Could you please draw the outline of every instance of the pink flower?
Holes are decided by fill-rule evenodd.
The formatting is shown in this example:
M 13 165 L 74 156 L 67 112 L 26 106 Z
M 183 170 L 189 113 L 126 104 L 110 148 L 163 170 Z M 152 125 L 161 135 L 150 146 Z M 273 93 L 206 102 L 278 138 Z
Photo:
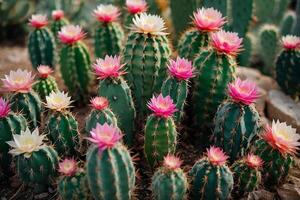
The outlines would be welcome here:
M 300 48 L 300 37 L 295 36 L 291 35 L 287 35 L 287 36 L 282 37 L 282 43 L 284 48 L 287 49 L 295 49 Z
M 121 64 L 121 57 L 119 56 L 110 56 L 106 55 L 104 59 L 98 58 L 100 59 L 97 59 L 95 64 L 93 66 L 94 69 L 96 74 L 98 77 L 98 79 L 115 78 L 116 78 L 124 74 L 125 74 L 125 72 L 120 70 L 123 68 L 124 64 Z
M 10 106 L 8 102 L 3 98 L 1 96 L 0 101 L 0 118 L 4 118 L 7 117 L 8 113 L 9 115 L 10 110 Z
M 33 27 L 37 28 L 41 28 L 47 25 L 48 24 L 48 20 L 46 15 L 36 14 L 37 15 L 32 15 L 30 19 L 29 20 L 30 25 Z
M 176 61 L 174 60 L 170 60 L 170 63 L 168 67 L 169 73 L 171 76 L 175 77 L 180 80 L 186 80 L 194 76 L 193 71 L 194 73 L 194 69 L 192 65 L 192 62 L 188 60 L 183 58 L 177 57 Z
M 37 69 L 39 74 L 38 74 L 40 78 L 44 78 L 45 80 L 52 72 L 53 74 L 53 71 L 49 66 L 45 65 L 40 65 Z
M 119 142 L 122 137 L 122 135 L 117 127 L 115 127 L 106 123 L 103 124 L 105 125 L 99 125 L 101 124 L 97 123 L 96 128 L 92 129 L 91 133 L 90 131 L 91 137 L 88 138 L 88 140 L 95 144 L 97 144 L 100 150 L 102 151 L 106 149 L 112 148 Z
M 5 75 L 5 79 L 2 79 L 3 83 L 3 86 L 5 91 L 14 92 L 26 93 L 30 91 L 34 80 L 34 76 L 32 76 L 32 73 L 25 70 L 18 69 L 17 71 L 10 71 L 10 73 L 9 75 Z
M 132 15 L 144 12 L 147 10 L 147 4 L 145 0 L 126 0 L 126 5 L 128 12 L 132 14 Z
M 225 164 L 228 158 L 228 156 L 226 156 L 222 149 L 213 146 L 208 149 L 207 150 L 207 155 L 209 160 L 211 164 L 216 166 L 220 166 Z
M 172 155 L 168 155 L 164 157 L 164 164 L 163 162 L 164 167 L 168 168 L 166 169 L 174 170 L 179 169 L 182 162 L 180 159 Z
M 228 32 L 222 30 L 211 34 L 212 44 L 212 45 L 218 52 L 227 54 L 235 56 L 240 50 L 242 43 L 243 39 L 238 37 L 238 33 Z
M 63 18 L 64 16 L 64 11 L 62 10 L 53 10 L 52 12 L 52 16 L 53 20 L 57 21 Z
M 224 25 L 226 21 L 225 19 L 219 11 L 212 8 L 206 8 L 208 9 L 202 8 L 200 9 L 198 9 L 197 12 L 194 12 L 194 23 L 197 28 L 201 31 L 215 31 L 220 29 L 220 27 Z
M 163 95 L 161 94 L 157 97 L 153 96 L 148 104 L 148 108 L 153 111 L 155 116 L 166 118 L 170 117 L 174 114 L 173 113 L 177 111 L 176 106 L 173 102 L 173 101 L 169 95 L 165 97 L 161 96 Z
M 102 111 L 101 110 L 107 109 L 106 108 L 108 107 L 109 103 L 107 99 L 108 98 L 102 97 L 94 97 L 96 98 L 92 98 L 90 101 L 94 109 Z
M 67 176 L 72 176 L 76 173 L 77 169 L 77 164 L 75 160 L 73 159 L 64 159 L 63 161 L 59 163 L 59 167 L 58 171 L 64 175 Z
M 228 92 L 231 97 L 235 102 L 240 103 L 247 105 L 250 105 L 251 103 L 255 102 L 258 97 L 259 97 L 258 89 L 255 83 L 247 80 L 243 81 L 238 78 L 237 78 L 235 82 L 233 83 L 228 84 Z
M 101 4 L 94 10 L 94 15 L 97 19 L 97 20 L 101 22 L 106 23 L 112 22 L 117 20 L 120 14 L 119 8 L 110 4 L 107 5 Z
M 260 157 L 253 154 L 248 154 L 245 159 L 245 163 L 251 168 L 255 169 L 260 168 L 262 167 L 263 163 L 262 159 Z
M 280 123 L 278 120 L 277 122 L 273 121 L 272 123 L 272 127 L 268 126 L 267 125 L 265 133 L 262 136 L 265 141 L 273 148 L 276 149 L 284 155 L 285 154 L 289 154 L 294 155 L 299 148 L 300 144 L 298 141 L 300 139 L 300 135 L 296 133 L 296 129 L 293 128 L 285 123 Z
M 85 34 L 82 30 L 82 28 L 81 27 L 77 25 L 78 26 L 70 25 L 65 25 L 67 26 L 63 26 L 61 30 L 58 32 L 58 36 L 62 43 L 69 44 L 71 45 L 72 44 L 84 38 Z

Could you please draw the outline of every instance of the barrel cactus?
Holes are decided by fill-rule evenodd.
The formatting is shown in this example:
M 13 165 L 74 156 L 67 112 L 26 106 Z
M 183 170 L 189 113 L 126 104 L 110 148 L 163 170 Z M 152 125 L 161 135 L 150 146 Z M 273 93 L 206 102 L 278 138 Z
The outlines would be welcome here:
M 69 22 L 64 16 L 64 11 L 62 10 L 53 10 L 52 13 L 52 17 L 53 21 L 51 25 L 51 30 L 56 40 L 56 43 L 59 44 L 60 42 L 58 37 L 58 33 L 61 29 L 64 26 L 69 24 Z
M 29 38 L 28 47 L 30 58 L 32 65 L 32 66 L 35 70 L 39 65 L 47 65 L 54 69 L 55 65 L 55 50 L 56 46 L 55 43 L 55 39 L 52 33 L 46 26 L 48 24 L 48 20 L 46 15 L 42 15 L 38 14 L 39 15 L 32 15 L 31 19 L 29 20 L 30 24 L 30 26 L 34 28 L 34 30 L 30 33 Z
M 148 104 L 149 109 L 154 112 L 147 119 L 145 127 L 145 137 L 144 152 L 149 165 L 153 168 L 162 162 L 165 156 L 169 154 L 174 154 L 176 149 L 177 141 L 177 136 L 176 127 L 172 115 L 177 111 L 176 106 L 173 102 L 170 96 L 163 97 L 161 93 L 160 95 L 156 97 L 154 96 Z
M 130 27 L 131 24 L 135 16 L 147 11 L 148 5 L 147 7 L 147 2 L 144 0 L 126 0 L 126 9 L 127 13 L 126 14 L 124 23 L 125 27 Z
M 257 87 L 255 83 L 247 80 L 242 81 L 238 78 L 235 82 L 228 85 L 228 93 L 230 98 L 224 102 L 220 105 L 216 114 L 214 123 L 215 127 L 213 134 L 213 141 L 215 145 L 221 147 L 226 153 L 230 158 L 231 163 L 241 156 L 245 155 L 253 143 L 258 136 L 260 129 L 260 117 L 253 104 L 259 96 Z
M 189 174 L 192 180 L 191 187 L 191 194 L 192 200 L 200 199 L 221 200 L 225 200 L 230 198 L 230 194 L 233 187 L 233 175 L 226 163 L 227 158 L 228 158 L 220 148 L 211 147 L 207 150 L 207 154 L 208 155 L 196 162 L 190 171 Z
M 87 139 L 93 143 L 87 153 L 87 175 L 89 187 L 95 200 L 109 200 L 113 199 L 118 200 L 132 200 L 135 183 L 135 171 L 132 159 L 128 150 L 120 141 L 122 137 L 119 129 L 111 125 L 105 124 L 103 125 L 97 124 L 96 129 L 91 132 L 91 136 Z

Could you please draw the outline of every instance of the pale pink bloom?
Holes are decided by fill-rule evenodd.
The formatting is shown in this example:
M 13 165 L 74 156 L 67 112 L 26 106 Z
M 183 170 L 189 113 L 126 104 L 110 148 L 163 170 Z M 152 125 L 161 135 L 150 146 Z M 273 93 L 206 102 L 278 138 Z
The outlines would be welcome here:
M 41 28 L 47 25 L 48 24 L 48 20 L 46 15 L 36 14 L 37 15 L 32 15 L 30 19 L 29 20 L 30 25 L 33 27 L 37 28 Z
M 179 169 L 182 163 L 182 161 L 178 158 L 172 155 L 168 155 L 164 157 L 164 164 L 163 162 L 164 167 L 168 168 L 166 169 L 174 170 Z
M 295 36 L 291 35 L 287 35 L 287 36 L 282 37 L 282 43 L 284 48 L 287 49 L 296 49 L 300 48 L 300 37 Z
M 101 110 L 99 111 L 106 109 L 108 107 L 109 103 L 107 98 L 103 97 L 95 97 L 90 100 L 90 101 L 92 105 L 93 108 L 97 110 Z
M 0 101 L 0 118 L 4 118 L 7 117 L 8 113 L 9 115 L 10 110 L 10 106 L 8 102 L 9 101 L 7 101 L 3 98 L 1 96 Z
M 62 10 L 53 10 L 52 12 L 52 16 L 53 20 L 57 21 L 63 18 L 64 16 L 64 11 Z
M 88 137 L 87 139 L 98 146 L 101 151 L 112 148 L 119 142 L 122 137 L 122 135 L 117 127 L 112 126 L 114 125 L 109 125 L 106 123 L 104 123 L 104 125 L 97 123 L 96 127 L 90 132 L 91 136 L 92 137 Z
M 77 162 L 73 159 L 66 159 L 68 158 L 65 159 L 61 162 L 59 163 L 59 167 L 58 171 L 64 175 L 67 176 L 71 176 L 75 175 L 75 174 L 77 171 Z
M 173 102 L 173 101 L 169 95 L 165 97 L 161 94 L 157 97 L 153 96 L 148 104 L 148 108 L 153 111 L 155 116 L 166 118 L 170 117 L 174 114 L 173 113 L 177 111 L 176 106 Z
M 147 4 L 145 0 L 126 0 L 126 5 L 128 12 L 132 14 L 136 14 L 144 12 L 147 10 Z
M 135 17 L 133 19 L 133 23 L 131 27 L 131 29 L 133 32 L 144 33 L 142 34 L 161 35 L 167 35 L 167 33 L 163 32 L 166 30 L 164 21 L 161 17 L 157 15 L 153 15 L 145 13 L 140 13 L 142 14 L 135 15 Z
M 2 79 L 3 83 L 3 87 L 5 91 L 14 92 L 26 93 L 30 91 L 34 80 L 34 76 L 32 76 L 32 73 L 26 70 L 17 69 L 17 71 L 10 71 L 9 75 L 5 75 L 5 79 Z
M 234 83 L 232 83 L 228 84 L 228 92 L 231 97 L 233 101 L 247 105 L 249 105 L 252 103 L 254 103 L 259 96 L 257 85 L 255 83 L 248 80 L 241 81 L 238 77 Z
M 111 78 L 116 78 L 124 74 L 125 74 L 125 72 L 121 70 L 123 68 L 124 64 L 121 64 L 121 57 L 119 56 L 110 56 L 106 55 L 104 59 L 98 58 L 100 59 L 97 59 L 95 64 L 93 66 L 94 69 L 96 74 L 98 77 L 98 79 L 105 79 L 110 77 Z
M 245 159 L 245 162 L 250 168 L 257 169 L 262 167 L 263 163 L 262 159 L 258 156 L 253 154 L 248 154 Z
M 226 162 L 228 158 L 227 154 L 226 156 L 225 154 L 221 148 L 212 146 L 208 150 L 207 148 L 207 152 L 208 160 L 209 160 L 211 164 L 218 166 L 224 165 Z
M 212 45 L 218 52 L 227 54 L 235 56 L 239 52 L 242 45 L 242 43 L 243 39 L 238 37 L 238 33 L 228 32 L 222 30 L 211 34 L 212 44 Z
M 299 150 L 300 142 L 297 141 L 300 139 L 300 135 L 296 133 L 296 129 L 293 128 L 285 123 L 280 123 L 278 120 L 277 122 L 273 121 L 271 127 L 267 126 L 266 130 L 262 137 L 263 137 L 266 142 L 273 148 L 278 150 L 279 151 L 283 154 L 289 154 L 293 155 L 297 152 L 298 148 Z
M 58 36 L 62 43 L 68 44 L 72 44 L 84 38 L 85 34 L 80 26 L 76 25 L 77 26 L 71 25 L 65 25 L 67 26 L 63 26 L 61 30 L 58 32 Z
M 192 65 L 192 62 L 188 60 L 183 58 L 177 57 L 176 61 L 174 60 L 170 60 L 170 64 L 168 66 L 169 74 L 174 77 L 180 80 L 187 80 L 195 75 L 193 74 L 194 70 L 194 69 Z
M 106 5 L 102 4 L 100 4 L 94 11 L 93 13 L 97 20 L 101 22 L 106 23 L 112 22 L 117 20 L 120 15 L 120 13 L 119 8 L 111 4 Z
M 200 8 L 202 9 L 198 9 L 197 12 L 194 12 L 194 23 L 197 28 L 202 31 L 215 31 L 220 29 L 226 22 L 225 18 L 223 17 L 222 16 L 221 12 L 212 8 Z
M 42 78 L 47 78 L 52 72 L 53 74 L 53 71 L 49 66 L 45 65 L 40 65 L 37 69 L 39 77 Z

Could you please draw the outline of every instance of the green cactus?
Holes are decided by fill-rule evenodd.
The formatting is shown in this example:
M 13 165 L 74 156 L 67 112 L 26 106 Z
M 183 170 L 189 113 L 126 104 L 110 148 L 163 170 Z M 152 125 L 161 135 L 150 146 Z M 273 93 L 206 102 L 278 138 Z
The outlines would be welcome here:
M 63 18 L 56 20 L 53 21 L 51 25 L 51 30 L 55 38 L 56 44 L 60 44 L 60 41 L 58 37 L 58 33 L 61 29 L 64 26 L 69 24 L 69 21 L 65 18 L 63 16 Z
M 39 77 L 38 81 L 33 85 L 33 89 L 40 97 L 42 101 L 45 101 L 47 96 L 53 91 L 58 91 L 58 86 L 54 77 L 49 75 L 50 76 L 44 77 Z
M 30 130 L 32 130 L 39 126 L 41 121 L 42 109 L 42 104 L 40 98 L 36 92 L 32 91 L 31 91 L 27 93 L 16 93 L 12 95 L 10 99 L 11 107 L 12 110 L 17 113 L 22 113 L 26 119 L 28 123 Z
M 161 88 L 163 81 L 166 77 L 166 65 L 170 55 L 171 51 L 167 37 L 163 35 L 153 35 L 133 32 L 129 34 L 127 42 L 125 48 L 123 58 L 123 63 L 126 63 L 128 73 L 126 75 L 126 79 L 130 87 L 131 87 L 138 115 L 138 120 L 143 120 L 147 112 L 147 108 L 146 103 L 151 97 L 153 93 L 158 92 Z
M 300 36 L 300 0 L 297 0 L 296 10 L 296 14 L 297 18 L 296 19 L 296 23 L 294 27 L 293 33 L 298 36 Z
M 296 15 L 294 11 L 290 11 L 286 12 L 281 22 L 280 27 L 280 31 L 282 36 L 288 35 L 288 34 L 292 33 L 296 22 Z
M 201 2 L 200 6 L 198 2 L 198 7 L 202 6 L 206 8 L 213 7 L 213 8 L 218 10 L 223 14 L 221 15 L 226 16 L 227 14 L 227 7 L 228 5 L 227 0 L 200 0 Z M 199 0 L 197 1 L 199 2 Z
M 118 200 L 128 200 L 132 199 L 135 182 L 135 171 L 132 159 L 127 148 L 120 143 L 118 143 L 112 148 L 106 149 L 102 151 L 95 145 L 91 146 L 87 154 L 87 175 L 89 186 L 94 198 L 97 200 L 109 200 L 113 199 Z
M 247 34 L 244 39 L 243 42 L 243 49 L 244 49 L 238 56 L 238 62 L 240 66 L 242 66 L 249 67 L 251 63 L 251 58 L 253 53 L 254 47 L 255 38 L 254 37 L 252 34 Z
M 258 23 L 271 23 L 272 21 L 272 17 L 275 6 L 276 0 L 263 1 L 259 0 L 254 0 L 254 15 L 256 16 Z
M 251 145 L 258 134 L 260 129 L 260 118 L 258 113 L 253 105 L 246 105 L 229 101 L 225 101 L 218 109 L 215 116 L 215 123 L 214 121 L 215 128 L 213 134 L 213 140 L 215 145 L 221 147 L 226 153 L 230 157 L 230 161 L 233 162 L 238 158 L 245 155 Z
M 278 84 L 282 89 L 284 92 L 290 95 L 295 98 L 300 95 L 300 79 L 299 81 L 300 71 L 299 67 L 300 63 L 300 51 L 296 49 L 286 49 L 282 51 L 277 59 L 276 64 L 276 80 Z
M 278 23 L 279 21 L 279 24 L 282 20 L 284 16 L 290 5 L 291 1 L 292 0 L 275 0 L 275 4 L 273 12 L 273 16 L 270 16 L 273 20 L 274 23 Z

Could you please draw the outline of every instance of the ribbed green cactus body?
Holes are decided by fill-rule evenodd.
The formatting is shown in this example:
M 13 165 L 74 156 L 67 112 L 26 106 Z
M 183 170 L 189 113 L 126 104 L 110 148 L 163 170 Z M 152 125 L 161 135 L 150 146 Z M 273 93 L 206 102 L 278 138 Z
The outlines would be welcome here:
M 251 59 L 254 49 L 255 38 L 251 34 L 247 34 L 243 40 L 243 50 L 238 56 L 238 62 L 240 66 L 242 66 L 249 67 L 251 63 Z
M 34 84 L 33 88 L 36 93 L 40 96 L 41 100 L 45 101 L 47 96 L 53 91 L 57 91 L 58 90 L 58 86 L 56 82 L 54 77 L 50 76 L 46 77 L 48 78 L 41 78 Z
M 29 54 L 32 65 L 32 66 L 35 70 L 39 65 L 47 65 L 51 67 L 52 68 L 54 68 L 55 64 L 55 48 L 56 48 L 55 44 L 55 40 L 53 35 L 51 31 L 47 28 L 39 28 L 41 29 L 36 29 L 32 32 L 30 33 L 28 46 Z
M 296 17 L 296 22 L 293 32 L 295 35 L 300 36 L 300 2 L 299 0 L 297 2 L 296 9 L 296 13 L 297 19 Z
M 261 182 L 261 173 L 258 169 L 252 168 L 249 167 L 243 160 L 235 162 L 231 168 L 233 172 L 234 176 L 234 180 L 235 186 L 233 192 L 235 194 L 241 197 L 242 196 L 247 193 L 253 191 L 258 187 Z
M 155 200 L 181 200 L 185 199 L 188 186 L 187 178 L 182 169 L 170 170 L 163 167 L 156 171 L 152 178 L 152 182 L 151 187 L 153 194 Z
M 249 106 L 229 101 L 227 101 L 221 104 L 216 113 L 214 122 L 215 128 L 213 133 L 213 137 L 214 145 L 221 147 L 226 153 L 230 158 L 231 163 L 241 156 L 245 155 L 250 147 L 254 140 L 258 135 L 260 127 L 259 120 L 260 120 L 259 115 L 254 106 L 252 105 Z
M 118 55 L 120 54 L 123 47 L 124 37 L 125 37 L 124 32 L 120 24 L 116 22 L 111 22 L 113 23 L 103 23 L 99 24 L 97 29 L 95 33 L 94 40 L 95 53 L 96 57 L 104 58 L 106 54 L 107 55 Z
M 204 32 L 200 32 L 199 30 L 195 28 L 191 28 L 184 32 L 180 39 L 178 43 L 178 53 L 180 57 L 185 58 L 191 60 L 193 60 L 197 54 L 201 52 L 201 48 L 203 47 L 207 47 L 207 46 L 209 42 L 209 38 L 208 33 Z
M 58 33 L 61 29 L 64 26 L 69 24 L 69 21 L 65 18 L 63 18 L 59 20 L 54 20 L 52 24 L 51 25 L 51 30 L 55 38 L 56 43 L 59 44 L 60 44 L 60 41 L 58 37 Z
M 119 127 L 123 132 L 124 136 L 124 140 L 126 144 L 131 146 L 134 142 L 135 120 L 136 115 L 133 100 L 130 89 L 126 82 L 123 78 L 120 77 L 116 79 L 107 79 L 100 81 L 98 89 L 98 95 L 106 97 L 109 101 L 110 107 L 117 118 Z
M 177 135 L 176 128 L 174 122 L 172 118 L 163 118 L 152 115 L 150 115 L 147 120 L 145 128 L 145 137 L 144 152 L 148 162 L 152 168 L 153 168 L 159 164 L 164 158 L 166 156 L 169 154 L 174 154 L 176 149 L 177 141 Z
M 219 105 L 226 97 L 227 88 L 227 84 L 231 82 L 235 79 L 235 69 L 237 65 L 235 59 L 231 57 L 221 54 L 219 54 L 213 50 L 204 50 L 196 57 L 194 61 L 194 65 L 197 71 L 197 75 L 193 80 L 194 85 L 194 89 L 192 95 L 192 102 L 194 114 L 194 123 L 197 127 L 201 128 L 204 124 L 208 122 L 212 122 L 215 113 Z
M 88 199 L 90 195 L 89 194 L 87 178 L 85 173 L 83 172 L 77 172 L 75 175 L 71 176 L 66 176 L 61 178 L 58 182 L 58 189 L 57 187 L 60 196 L 62 199 L 63 200 L 86 200 Z
M 255 146 L 255 154 L 262 158 L 263 162 L 264 161 L 262 173 L 263 180 L 266 185 L 269 186 L 279 185 L 287 176 L 290 168 L 291 168 L 293 161 L 293 157 L 287 154 L 288 155 L 283 155 L 277 150 L 272 148 L 267 142 L 262 139 L 256 141 Z
M 181 80 L 171 77 L 169 77 L 163 84 L 161 91 L 163 96 L 165 97 L 165 96 L 169 95 L 173 101 L 176 105 L 176 107 L 178 110 L 174 115 L 174 120 L 176 123 L 180 123 L 184 113 L 184 105 L 187 97 L 188 91 L 188 85 L 187 81 Z
M 276 79 L 278 84 L 282 89 L 284 92 L 294 97 L 299 96 L 300 94 L 300 78 L 299 80 L 300 74 L 300 51 L 298 50 L 283 50 L 277 59 L 276 64 Z
M 148 111 L 147 106 L 147 101 L 152 97 L 153 93 L 160 91 L 163 82 L 167 76 L 166 73 L 166 65 L 170 55 L 171 51 L 167 37 L 163 36 L 138 33 L 133 32 L 129 34 L 124 53 L 123 58 L 123 63 L 126 63 L 127 70 L 126 79 L 130 87 L 131 88 L 139 118 L 141 121 L 145 116 L 146 112 Z
M 229 168 L 225 165 L 221 166 L 214 166 L 205 158 L 196 162 L 193 167 L 190 171 L 189 174 L 192 180 L 190 189 L 191 193 L 191 199 L 194 200 L 202 199 L 217 200 L 217 199 L 221 200 L 225 200 L 229 198 L 231 191 L 233 187 L 233 175 Z
M 22 113 L 26 119 L 28 123 L 30 130 L 33 130 L 40 125 L 41 119 L 42 108 L 42 104 L 40 98 L 37 93 L 33 92 L 35 91 L 31 91 L 28 93 L 17 93 L 12 96 L 10 100 L 12 110 L 17 113 Z
M 226 16 L 227 14 L 227 0 L 197 0 L 198 2 L 201 1 L 203 2 L 199 5 L 199 2 L 198 5 L 199 7 L 200 5 L 206 8 L 213 7 L 213 8 L 218 10 L 223 14 L 221 15 Z
M 295 26 L 296 22 L 296 13 L 293 11 L 290 11 L 286 12 L 280 24 L 280 31 L 282 36 L 283 36 L 293 33 L 293 30 Z
M 6 142 L 13 140 L 12 135 L 15 134 L 20 134 L 21 131 L 25 131 L 25 130 L 27 126 L 27 122 L 25 118 L 20 114 L 16 113 L 12 113 L 10 114 L 4 118 L 0 118 L 0 166 L 0 170 L 2 170 L 5 172 L 10 170 L 11 159 L 11 155 L 8 154 L 9 149 L 10 149 L 8 144 Z
M 47 191 L 47 186 L 51 183 L 53 178 L 56 176 L 56 171 L 58 163 L 58 157 L 57 153 L 51 146 L 46 146 L 38 151 L 34 151 L 28 159 L 23 155 L 19 155 L 15 157 L 16 168 L 18 175 L 21 179 L 25 183 L 33 185 L 35 190 L 40 192 L 41 191 Z
M 79 141 L 78 124 L 76 120 L 73 115 L 69 112 L 59 113 L 61 112 L 56 112 L 51 114 L 47 122 L 46 123 L 46 130 L 48 137 L 54 146 L 59 155 L 70 156 L 74 156 L 79 151 L 77 151 L 79 147 Z
M 133 163 L 129 153 L 125 146 L 121 144 L 117 144 L 114 148 L 103 150 L 105 151 L 100 151 L 98 147 L 94 145 L 89 149 L 87 156 L 87 175 L 89 186 L 95 200 L 128 200 L 132 199 L 135 182 L 135 171 Z
M 91 72 L 91 63 L 90 58 L 87 47 L 81 42 L 77 42 L 72 45 L 66 45 L 61 49 L 60 60 L 62 78 L 63 78 L 65 84 L 68 88 L 70 92 L 75 98 L 80 100 L 84 100 L 88 98 L 89 88 L 92 79 Z

